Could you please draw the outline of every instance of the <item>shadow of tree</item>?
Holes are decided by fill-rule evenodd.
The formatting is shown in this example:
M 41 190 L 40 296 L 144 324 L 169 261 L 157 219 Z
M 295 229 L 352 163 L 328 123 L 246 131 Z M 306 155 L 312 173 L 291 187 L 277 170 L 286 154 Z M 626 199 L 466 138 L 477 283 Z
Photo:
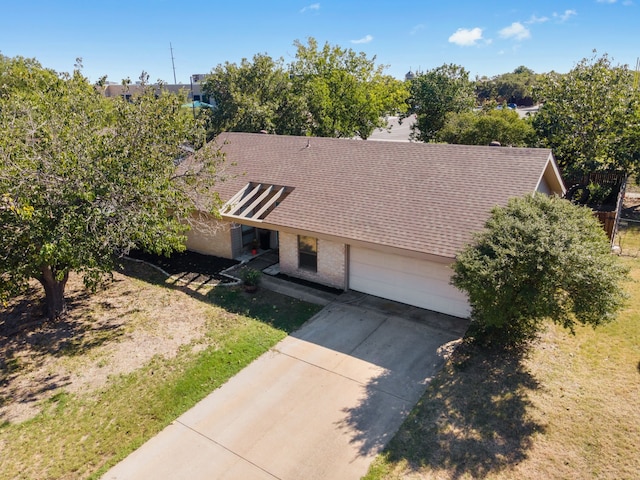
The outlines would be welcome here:
M 391 440 L 402 422 L 410 412 L 415 400 L 404 398 L 389 391 L 388 384 L 393 382 L 394 373 L 387 370 L 370 381 L 366 387 L 366 395 L 357 406 L 342 410 L 347 415 L 345 419 L 337 423 L 337 427 L 350 437 L 349 443 L 357 446 L 358 455 L 364 457 L 379 454 L 382 450 Z
M 167 278 L 164 274 L 146 264 L 134 261 L 123 262 L 121 272 L 125 275 L 140 279 L 146 282 L 181 291 L 197 300 L 220 307 L 231 313 L 238 314 L 253 318 L 288 333 L 297 329 L 316 312 L 320 310 L 320 306 L 301 301 L 260 287 L 256 293 L 246 293 L 242 288 L 225 286 L 220 288 L 204 289 L 203 284 L 208 279 L 217 278 L 217 274 L 211 274 L 215 269 L 219 272 L 229 267 L 229 262 L 236 262 L 212 256 L 202 269 L 195 260 L 184 261 L 193 271 L 186 273 L 182 276 Z M 192 256 L 194 252 L 188 252 L 188 256 Z M 180 277 L 187 281 L 181 283 Z
M 69 314 L 60 320 L 52 321 L 47 318 L 43 291 L 36 286 L 31 286 L 25 294 L 3 309 L 0 318 L 0 408 L 6 403 L 26 405 L 38 403 L 45 392 L 51 392 L 69 385 L 69 376 L 44 370 L 40 368 L 52 357 L 69 357 L 85 353 L 108 342 L 114 341 L 124 334 L 123 323 L 120 318 L 127 314 L 121 313 L 109 315 L 99 321 L 95 319 L 92 310 L 95 306 L 107 311 L 113 307 L 107 300 L 97 303 L 92 303 L 92 294 L 81 286 L 81 282 L 77 282 L 68 291 L 66 297 Z M 0 413 L 0 421 L 5 420 Z
M 193 274 L 198 274 L 203 277 L 222 281 L 229 280 L 221 274 L 222 271 L 238 264 L 239 262 L 235 260 L 218 257 L 211 255 L 200 254 L 193 251 L 175 252 L 169 257 L 150 254 L 138 251 L 133 251 L 129 253 L 131 258 L 144 261 L 155 265 L 171 275 L 177 275 L 192 280 Z
M 453 355 L 444 368 L 432 381 L 426 392 L 385 449 L 386 454 L 391 462 L 406 460 L 411 470 L 417 471 L 426 466 L 435 471 L 439 471 L 449 478 L 483 478 L 526 459 L 534 434 L 544 432 L 545 427 L 532 419 L 528 411 L 531 404 L 528 398 L 528 392 L 540 388 L 538 382 L 523 366 L 523 352 L 489 352 L 464 344 Z M 365 403 L 376 403 L 376 385 L 371 384 Z M 362 449 L 372 448 L 365 439 Z
M 207 301 L 220 307 L 231 313 L 241 314 L 255 319 L 272 326 L 287 333 L 291 333 L 297 329 L 314 314 L 318 312 L 322 307 L 317 305 L 308 303 L 265 289 L 260 289 L 254 293 L 247 293 L 238 288 L 221 288 L 212 290 L 207 296 Z
M 115 338 L 122 334 L 120 322 L 110 319 L 106 322 L 98 323 L 92 321 L 90 311 L 91 293 L 83 289 L 69 292 L 66 301 L 70 313 L 61 319 L 54 321 L 48 320 L 44 314 L 44 299 L 40 293 L 32 291 L 32 296 L 27 299 L 23 299 L 5 311 L 6 319 L 0 322 L 0 351 L 8 352 L 26 348 L 56 356 L 70 356 L 89 350 Z M 100 306 L 106 309 L 111 308 L 103 301 Z

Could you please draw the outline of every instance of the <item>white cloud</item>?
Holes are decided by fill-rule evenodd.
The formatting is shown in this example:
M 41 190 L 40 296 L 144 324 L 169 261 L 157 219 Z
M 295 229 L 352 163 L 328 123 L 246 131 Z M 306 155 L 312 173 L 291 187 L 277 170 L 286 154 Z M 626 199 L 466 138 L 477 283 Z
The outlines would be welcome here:
M 554 11 L 553 16 L 553 17 L 558 19 L 562 22 L 568 21 L 567 20 L 571 17 L 577 15 L 577 11 L 575 10 L 565 10 L 565 12 L 561 14 L 555 13 Z
M 477 27 L 476 28 L 470 29 L 459 28 L 456 32 L 449 37 L 448 42 L 456 44 L 460 46 L 473 46 L 477 44 L 483 38 L 482 35 L 483 32 L 481 28 Z
M 419 25 L 415 25 L 410 31 L 410 35 L 414 35 L 425 28 L 425 25 L 423 24 L 417 24 Z
M 513 38 L 519 41 L 527 39 L 531 37 L 531 34 L 529 30 L 519 22 L 514 22 L 509 26 L 504 28 L 499 31 L 499 35 L 503 38 Z
M 606 3 L 611 4 L 616 3 L 617 0 L 597 0 L 597 3 Z
M 369 35 L 366 35 L 366 36 L 360 39 L 355 40 L 351 40 L 351 43 L 356 44 L 364 44 L 369 43 L 373 40 L 373 36 Z
M 316 10 L 316 11 L 320 9 L 320 3 L 316 3 L 306 6 L 300 10 L 300 13 L 304 13 L 307 11 Z
M 549 21 L 549 17 L 544 16 L 542 17 L 537 17 L 536 15 L 532 15 L 530 19 L 524 23 L 531 24 L 544 23 L 548 21 Z

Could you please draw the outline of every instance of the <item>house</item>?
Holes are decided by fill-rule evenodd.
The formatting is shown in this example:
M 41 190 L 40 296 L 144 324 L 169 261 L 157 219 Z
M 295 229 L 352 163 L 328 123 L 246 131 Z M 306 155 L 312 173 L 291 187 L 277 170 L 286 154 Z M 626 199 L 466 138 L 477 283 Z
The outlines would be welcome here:
M 200 101 L 206 103 L 211 103 L 211 97 L 204 93 L 202 87 L 202 83 L 206 78 L 206 74 L 195 74 L 191 75 L 189 84 L 163 84 L 162 89 L 174 94 L 185 92 L 189 101 Z M 119 96 L 128 100 L 144 91 L 142 87 L 138 82 L 124 86 L 122 83 L 107 83 L 102 89 L 102 94 L 108 98 Z M 158 85 L 154 85 L 158 95 L 162 90 Z
M 218 228 L 192 229 L 188 236 L 187 249 L 228 258 L 238 257 L 257 240 L 263 248 L 278 248 L 281 273 L 341 289 L 350 289 L 460 317 L 466 317 L 470 310 L 466 296 L 449 284 L 455 255 L 472 239 L 473 233 L 482 229 L 493 206 L 506 204 L 509 198 L 537 192 L 562 195 L 565 189 L 551 151 L 542 149 L 393 142 L 238 133 L 224 133 L 215 140 L 227 156 L 226 180 L 215 186 L 224 203 L 219 221 L 211 217 L 207 221 L 218 224 Z

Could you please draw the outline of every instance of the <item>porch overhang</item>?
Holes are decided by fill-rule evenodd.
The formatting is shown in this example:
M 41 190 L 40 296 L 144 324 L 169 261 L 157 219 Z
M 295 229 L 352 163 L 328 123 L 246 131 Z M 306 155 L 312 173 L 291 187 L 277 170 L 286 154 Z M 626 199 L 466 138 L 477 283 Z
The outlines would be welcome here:
M 249 182 L 220 208 L 220 214 L 224 219 L 243 224 L 258 225 L 262 224 L 270 213 L 293 191 L 293 187 L 254 182 Z

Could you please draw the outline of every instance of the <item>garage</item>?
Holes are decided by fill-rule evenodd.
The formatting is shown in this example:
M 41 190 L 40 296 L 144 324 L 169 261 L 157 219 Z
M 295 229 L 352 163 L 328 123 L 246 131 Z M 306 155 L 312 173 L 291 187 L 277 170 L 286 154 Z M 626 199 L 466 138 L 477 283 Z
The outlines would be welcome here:
M 350 247 L 349 262 L 349 289 L 415 306 L 463 318 L 469 315 L 470 309 L 466 296 L 449 283 L 452 272 L 448 265 L 357 247 Z

